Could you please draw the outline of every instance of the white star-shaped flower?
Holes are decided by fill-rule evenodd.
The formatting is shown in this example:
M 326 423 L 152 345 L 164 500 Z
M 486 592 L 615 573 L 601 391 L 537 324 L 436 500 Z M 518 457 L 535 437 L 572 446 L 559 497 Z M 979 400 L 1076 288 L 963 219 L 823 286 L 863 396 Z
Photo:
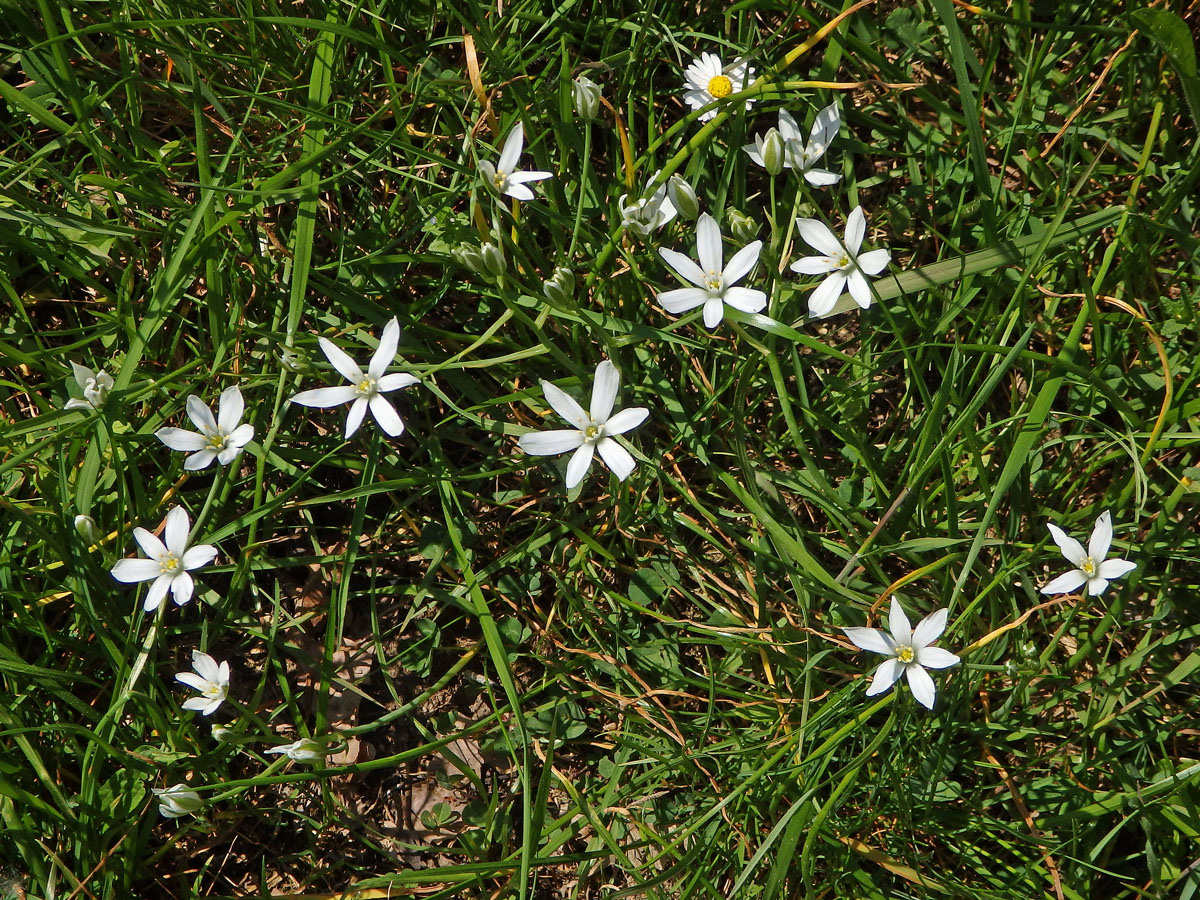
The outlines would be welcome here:
M 873 696 L 888 690 L 903 674 L 907 674 L 908 682 L 914 696 L 926 708 L 932 709 L 934 705 L 936 688 L 925 668 L 943 669 L 959 663 L 957 656 L 941 648 L 928 646 L 944 632 L 949 609 L 940 609 L 921 620 L 915 629 L 911 628 L 909 621 L 898 601 L 893 598 L 889 616 L 890 633 L 877 629 L 861 627 L 850 627 L 842 629 L 853 643 L 862 649 L 887 655 L 890 658 L 879 664 L 866 696 Z
M 816 219 L 797 218 L 799 235 L 823 256 L 803 257 L 790 265 L 791 271 L 808 275 L 828 275 L 808 297 L 810 315 L 823 316 L 831 310 L 846 286 L 857 304 L 865 310 L 872 302 L 871 288 L 866 276 L 874 276 L 883 270 L 890 260 L 890 253 L 885 248 L 858 254 L 866 231 L 865 216 L 860 206 L 852 211 L 847 220 L 844 242 L 839 240 L 824 223 Z
M 828 186 L 837 182 L 841 177 L 829 171 L 812 167 L 825 153 L 840 127 L 840 113 L 836 103 L 832 103 L 818 113 L 811 130 L 809 143 L 805 144 L 800 130 L 792 116 L 785 110 L 780 110 L 778 131 L 783 141 L 783 167 L 795 169 L 813 186 Z M 762 139 L 757 137 L 755 145 L 747 145 L 743 148 L 757 165 L 767 167 L 767 162 L 763 157 Z
M 158 797 L 160 814 L 167 818 L 177 818 L 187 815 L 193 815 L 203 807 L 203 801 L 198 793 L 192 790 L 185 783 L 179 783 L 163 789 L 155 788 L 152 792 Z
M 189 572 L 207 565 L 214 559 L 218 552 L 215 546 L 204 544 L 189 546 L 190 522 L 187 513 L 182 506 L 175 506 L 167 513 L 164 530 L 165 543 L 148 530 L 138 527 L 133 528 L 133 537 L 148 558 L 127 558 L 118 561 L 111 570 L 112 577 L 124 583 L 134 583 L 153 579 L 144 601 L 144 611 L 149 612 L 156 610 L 169 590 L 176 605 L 182 606 L 191 600 L 195 583 Z
M 385 374 L 395 356 L 401 330 L 394 316 L 385 326 L 366 373 L 362 371 L 353 359 L 328 339 L 319 336 L 318 341 L 324 354 L 337 371 L 351 383 L 344 386 L 335 386 L 304 391 L 292 397 L 291 402 L 310 407 L 329 408 L 352 402 L 347 418 L 345 436 L 348 440 L 359 427 L 368 408 L 384 432 L 393 437 L 402 434 L 405 428 L 404 422 L 383 394 L 417 384 L 419 379 L 408 373 Z
M 71 362 L 74 378 L 83 394 L 83 398 L 70 398 L 63 407 L 68 410 L 82 409 L 87 410 L 98 410 L 104 405 L 114 384 L 114 379 L 102 369 L 97 372 L 79 364 Z
M 295 761 L 308 762 L 321 762 L 329 755 L 329 751 L 325 744 L 312 738 L 302 738 L 291 743 L 266 749 L 263 753 L 270 754 L 282 754 Z
M 175 675 L 176 680 L 200 692 L 200 696 L 190 698 L 181 705 L 183 709 L 199 711 L 202 715 L 209 716 L 218 709 L 227 697 L 230 680 L 230 667 L 227 661 L 217 662 L 212 656 L 199 650 L 193 650 L 192 656 L 194 672 L 182 672 Z
M 509 133 L 496 165 L 486 161 L 478 161 L 479 171 L 488 187 L 500 194 L 524 201 L 534 200 L 534 193 L 524 184 L 552 177 L 552 173 L 541 171 L 515 171 L 524 146 L 523 123 L 518 122 Z
M 170 449 L 191 453 L 184 462 L 184 469 L 191 471 L 204 469 L 215 459 L 221 465 L 228 465 L 242 452 L 242 448 L 253 438 L 254 428 L 249 423 L 241 424 L 245 403 L 237 385 L 225 389 L 220 395 L 218 403 L 218 415 L 214 418 L 210 409 L 194 395 L 188 395 L 185 404 L 188 416 L 200 431 L 194 432 L 172 427 L 161 428 L 154 434 Z
M 1112 542 L 1112 527 L 1110 511 L 1105 510 L 1096 519 L 1086 553 L 1080 543 L 1052 523 L 1048 523 L 1048 528 L 1064 557 L 1076 567 L 1051 581 L 1039 590 L 1046 595 L 1071 592 L 1086 584 L 1088 596 L 1098 596 L 1107 589 L 1109 581 L 1122 577 L 1136 567 L 1136 563 L 1123 559 L 1106 559 Z
M 686 68 L 683 98 L 693 109 L 700 109 L 714 102 L 725 98 L 744 89 L 747 81 L 754 71 L 743 58 L 739 58 L 727 67 L 722 66 L 720 57 L 712 53 L 704 52 Z M 699 117 L 700 121 L 708 121 L 718 113 L 715 107 Z M 749 111 L 753 101 L 747 98 L 745 108 Z
M 627 230 L 644 237 L 663 227 L 676 217 L 677 211 L 669 196 L 668 185 L 664 183 L 658 187 L 652 195 L 627 202 L 628 194 L 622 194 L 618 201 L 622 217 L 622 226 Z M 652 184 L 657 178 L 659 173 L 657 170 L 648 181 Z
M 589 468 L 594 452 L 598 451 L 602 459 L 620 480 L 624 480 L 636 466 L 634 458 L 613 437 L 635 428 L 648 417 L 648 409 L 640 407 L 624 409 L 616 413 L 612 412 L 621 378 L 612 362 L 606 360 L 597 365 L 589 412 L 585 412 L 574 399 L 550 382 L 541 382 L 546 399 L 555 411 L 575 427 L 571 429 L 526 433 L 519 438 L 519 446 L 524 452 L 534 455 L 553 455 L 575 451 L 566 469 L 566 486 L 569 490 L 580 483 Z
M 746 313 L 757 313 L 766 306 L 766 295 L 763 291 L 733 286 L 751 271 L 757 262 L 762 246 L 762 240 L 754 241 L 741 249 L 724 266 L 721 233 L 714 219 L 706 213 L 699 216 L 696 229 L 699 266 L 683 253 L 660 247 L 660 257 L 684 279 L 697 287 L 674 289 L 657 294 L 656 299 L 669 314 L 677 315 L 703 304 L 703 320 L 706 327 L 712 330 L 723 320 L 725 303 Z

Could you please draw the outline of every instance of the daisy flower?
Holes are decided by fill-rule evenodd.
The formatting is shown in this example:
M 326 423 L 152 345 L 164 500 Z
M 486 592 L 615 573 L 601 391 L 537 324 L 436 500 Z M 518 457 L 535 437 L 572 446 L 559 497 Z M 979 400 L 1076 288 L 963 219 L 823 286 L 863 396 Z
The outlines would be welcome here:
M 797 225 L 800 236 L 822 255 L 802 258 L 791 264 L 791 270 L 801 274 L 827 276 L 808 297 L 809 313 L 813 316 L 824 316 L 832 310 L 843 291 L 846 287 L 857 304 L 865 310 L 872 302 L 871 288 L 866 276 L 874 276 L 883 270 L 890 260 L 890 253 L 885 249 L 879 249 L 860 254 L 859 250 L 866 232 L 865 216 L 860 205 L 852 211 L 847 219 L 844 241 L 839 240 L 824 223 L 816 219 L 798 217 Z
M 743 90 L 754 71 L 743 58 L 738 58 L 728 66 L 723 66 L 718 55 L 704 52 L 686 68 L 683 90 L 684 100 L 694 109 L 699 109 Z M 714 107 L 699 117 L 701 122 L 711 120 L 718 112 Z M 749 111 L 753 101 L 747 98 L 745 108 Z
M 215 460 L 221 465 L 228 465 L 242 452 L 242 448 L 254 437 L 254 427 L 249 424 L 241 424 L 245 403 L 237 385 L 225 389 L 220 395 L 218 403 L 218 415 L 214 418 L 210 409 L 194 395 L 188 395 L 185 402 L 187 414 L 199 432 L 194 432 L 172 427 L 163 427 L 154 433 L 170 449 L 191 453 L 184 462 L 184 468 L 189 471 L 204 469 Z
M 182 506 L 175 506 L 167 513 L 164 530 L 165 543 L 148 530 L 138 527 L 133 528 L 134 539 L 148 558 L 127 558 L 118 561 L 111 570 L 112 577 L 125 584 L 153 580 L 144 601 L 143 608 L 147 613 L 156 610 L 169 590 L 176 605 L 182 606 L 191 600 L 195 583 L 189 572 L 207 565 L 214 559 L 218 552 L 215 546 L 204 544 L 189 546 L 190 524 L 187 513 Z
M 499 194 L 525 201 L 534 200 L 534 193 L 524 184 L 552 177 L 552 173 L 541 171 L 520 172 L 516 170 L 523 148 L 523 124 L 519 121 L 509 133 L 496 165 L 486 161 L 478 161 L 478 169 L 488 187 Z
M 326 338 L 319 337 L 318 342 L 324 354 L 337 371 L 349 381 L 349 385 L 327 387 L 304 391 L 292 397 L 290 402 L 310 407 L 323 408 L 335 407 L 348 402 L 352 403 L 347 416 L 345 436 L 348 440 L 359 427 L 368 408 L 384 432 L 393 437 L 402 434 L 405 428 L 404 422 L 383 394 L 417 384 L 419 379 L 408 373 L 385 374 L 395 356 L 401 328 L 394 316 L 385 326 L 366 373 L 361 370 L 351 357 Z
M 566 488 L 571 489 L 582 481 L 596 452 L 620 480 L 624 480 L 635 468 L 636 462 L 626 449 L 614 440 L 613 436 L 625 433 L 641 424 L 648 417 L 648 409 L 640 407 L 624 409 L 616 413 L 612 412 L 620 380 L 619 374 L 611 361 L 606 360 L 597 365 L 589 412 L 585 412 L 573 398 L 547 380 L 541 382 L 545 397 L 555 412 L 573 425 L 571 429 L 526 433 L 519 438 L 520 450 L 533 455 L 555 455 L 574 450 L 566 471 Z
M 1086 593 L 1090 596 L 1100 595 L 1107 589 L 1109 582 L 1123 576 L 1136 567 L 1136 563 L 1123 559 L 1106 559 L 1112 542 L 1112 526 L 1110 512 L 1106 510 L 1096 519 L 1086 552 L 1078 541 L 1069 536 L 1053 523 L 1048 523 L 1048 528 L 1064 557 L 1076 567 L 1051 581 L 1039 590 L 1045 594 L 1068 593 L 1086 584 Z
M 940 609 L 921 620 L 914 630 L 897 600 L 893 598 L 889 618 L 890 633 L 877 629 L 861 627 L 850 627 L 842 629 L 855 645 L 865 650 L 883 654 L 889 657 L 879 665 L 866 696 L 874 696 L 888 690 L 902 675 L 906 675 L 914 697 L 926 708 L 933 709 L 936 691 L 934 682 L 924 668 L 942 669 L 956 665 L 960 661 L 957 656 L 941 648 L 928 646 L 940 637 L 946 627 L 948 608 Z
M 669 314 L 677 315 L 703 304 L 703 320 L 706 327 L 712 329 L 723 320 L 725 304 L 749 313 L 757 313 L 767 305 L 764 291 L 732 286 L 753 269 L 758 259 L 762 244 L 761 240 L 754 241 L 741 249 L 724 266 L 721 234 L 718 225 L 708 213 L 699 215 L 696 231 L 699 265 L 683 254 L 666 248 L 659 248 L 660 257 L 684 279 L 696 286 L 657 293 L 656 299 Z

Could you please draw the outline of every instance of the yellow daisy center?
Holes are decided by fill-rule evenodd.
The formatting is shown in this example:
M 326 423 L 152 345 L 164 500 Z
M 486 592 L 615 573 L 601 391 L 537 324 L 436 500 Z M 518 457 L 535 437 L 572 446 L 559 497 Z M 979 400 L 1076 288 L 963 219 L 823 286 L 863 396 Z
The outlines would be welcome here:
M 712 97 L 719 99 L 729 96 L 733 91 L 733 85 L 731 79 L 722 74 L 714 77 L 708 82 L 707 89 Z
M 899 648 L 897 652 L 897 660 L 903 664 L 909 664 L 913 662 L 915 658 L 915 652 L 911 646 L 905 646 Z

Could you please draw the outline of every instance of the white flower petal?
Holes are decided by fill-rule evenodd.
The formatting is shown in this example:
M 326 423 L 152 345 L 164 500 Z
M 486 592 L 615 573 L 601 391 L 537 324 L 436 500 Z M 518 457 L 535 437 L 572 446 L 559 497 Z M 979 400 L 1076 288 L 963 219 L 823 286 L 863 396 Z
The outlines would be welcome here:
M 889 629 L 892 638 L 898 646 L 912 645 L 912 634 L 910 622 L 898 600 L 893 597 L 889 613 Z
M 516 168 L 523 150 L 524 135 L 523 130 L 523 122 L 518 121 L 509 133 L 502 150 L 497 165 L 498 171 L 506 175 L 512 173 Z
M 194 672 L 180 672 L 175 675 L 176 680 L 195 690 L 202 691 L 206 689 L 209 684 L 209 680 Z
M 364 418 L 368 408 L 369 402 L 366 397 L 359 396 L 354 401 L 348 410 L 344 436 L 346 440 L 350 439 L 360 426 Z
M 228 445 L 234 448 L 242 448 L 254 437 L 254 428 L 252 424 L 247 423 L 239 426 L 229 433 L 228 438 Z
M 816 317 L 824 316 L 829 313 L 834 307 L 845 286 L 846 278 L 844 273 L 837 271 L 829 274 L 809 295 L 808 299 L 809 315 Z
M 186 572 L 181 572 L 174 577 L 171 581 L 170 586 L 173 602 L 179 606 L 186 605 L 192 598 L 194 590 L 194 580 L 191 575 Z
M 853 269 L 846 274 L 847 287 L 852 297 L 861 308 L 866 309 L 870 307 L 873 298 L 869 283 L 860 271 Z
M 723 273 L 726 284 L 734 284 L 751 271 L 754 267 L 758 260 L 762 246 L 762 240 L 756 240 L 736 252 L 729 262 Z
M 1088 556 L 1082 546 L 1077 540 L 1069 536 L 1061 529 L 1053 523 L 1048 523 L 1047 526 L 1055 542 L 1065 558 L 1075 566 L 1081 566 Z
M 143 608 L 145 612 L 152 612 L 158 609 L 171 586 L 173 580 L 170 575 L 160 574 L 150 586 L 143 603 Z
M 201 432 L 206 435 L 216 434 L 217 429 L 217 423 L 212 414 L 211 410 L 196 395 L 188 395 L 185 400 L 185 407 L 188 416 Z
M 885 249 L 876 249 L 857 256 L 855 262 L 857 266 L 865 275 L 873 276 L 878 274 L 885 269 L 890 261 L 890 252 Z
M 528 432 L 519 438 L 518 445 L 523 452 L 533 455 L 555 455 L 577 449 L 583 442 L 583 432 L 574 429 L 537 432 Z
M 798 218 L 796 221 L 798 233 L 803 240 L 820 253 L 830 257 L 844 252 L 841 243 L 829 228 L 820 220 L 809 218 Z
M 856 207 L 851 212 L 847 219 L 844 244 L 851 256 L 856 255 L 864 238 L 866 229 L 865 216 L 860 205 Z
M 192 664 L 195 671 L 208 683 L 218 683 L 220 670 L 217 661 L 210 655 L 195 648 L 192 653 Z
M 666 248 L 660 248 L 659 253 L 662 259 L 684 279 L 693 284 L 703 288 L 706 282 L 706 273 L 692 260 L 682 253 Z
M 158 537 L 146 529 L 136 526 L 133 530 L 133 537 L 148 558 L 157 559 L 167 554 L 167 548 Z
M 1089 596 L 1100 596 L 1106 591 L 1109 585 L 1109 581 L 1103 577 L 1095 576 L 1097 577 L 1088 578 L 1086 582 L 1086 594 Z
M 815 187 L 823 187 L 832 185 L 836 183 L 840 180 L 841 176 L 825 169 L 813 168 L 808 168 L 804 170 L 804 177 L 809 183 Z
M 858 647 L 862 649 L 887 655 L 894 655 L 895 649 L 890 637 L 884 632 L 878 629 L 854 626 L 842 628 L 848 639 Z
M 709 299 L 709 292 L 701 288 L 680 288 L 657 294 L 656 299 L 665 311 L 673 315 L 678 315 L 704 303 Z
M 763 291 L 740 287 L 731 287 L 726 289 L 723 295 L 724 302 L 730 306 L 748 313 L 756 313 L 765 308 L 767 301 L 766 295 Z
M 613 363 L 609 360 L 604 360 L 597 366 L 592 391 L 590 407 L 591 420 L 602 425 L 609 418 L 614 405 L 620 381 L 619 373 Z
M 649 410 L 641 407 L 634 407 L 621 410 L 607 419 L 604 425 L 606 435 L 622 434 L 642 424 L 649 415 Z
M 571 489 L 580 483 L 587 472 L 593 456 L 594 445 L 589 443 L 582 443 L 575 451 L 567 466 L 566 475 L 566 488 Z
M 207 439 L 199 433 L 173 427 L 162 427 L 155 432 L 155 436 L 165 445 L 172 450 L 190 452 L 195 452 L 203 449 L 208 446 Z
M 1098 570 L 1098 575 L 1103 578 L 1111 580 L 1121 577 L 1136 568 L 1137 563 L 1123 559 L 1109 559 L 1101 563 Z
M 827 256 L 809 256 L 801 258 L 790 264 L 789 268 L 795 273 L 807 275 L 823 275 L 838 270 L 830 262 Z
M 723 255 L 720 228 L 709 213 L 702 213 L 697 222 L 697 251 L 701 270 L 719 273 L 723 270 Z
M 596 448 L 602 459 L 612 472 L 617 475 L 618 479 L 623 481 L 630 475 L 636 466 L 636 462 L 630 453 L 616 441 L 607 437 L 597 442 Z
M 958 656 L 940 647 L 931 647 L 925 646 L 916 651 L 915 662 L 920 666 L 937 669 L 947 668 L 958 664 L 960 660 Z
M 221 432 L 229 434 L 239 427 L 244 411 L 244 400 L 240 389 L 236 384 L 222 391 L 218 401 L 217 425 Z
M 393 437 L 401 435 L 405 428 L 403 420 L 388 400 L 380 394 L 376 394 L 369 400 L 369 406 L 372 414 L 385 433 Z
M 357 396 L 355 388 L 347 385 L 321 388 L 304 391 L 293 396 L 290 402 L 309 407 L 324 408 L 335 407 L 354 400 Z
M 705 302 L 702 315 L 705 327 L 711 330 L 722 322 L 724 315 L 724 303 L 720 297 L 709 297 Z
M 1087 577 L 1083 571 L 1078 569 L 1073 569 L 1059 576 L 1040 588 L 1040 592 L 1044 594 L 1055 594 L 1075 591 L 1087 581 Z
M 124 583 L 134 583 L 157 578 L 161 572 L 160 564 L 152 559 L 126 558 L 118 561 L 109 572 L 115 579 Z
M 877 695 L 884 692 L 890 688 L 900 676 L 904 667 L 893 657 L 882 662 L 875 671 L 871 684 L 866 693 L 868 697 Z
M 802 134 L 795 120 L 790 113 L 780 108 L 778 120 L 778 130 L 780 134 L 786 142 L 794 142 L 802 140 Z
M 377 390 L 382 393 L 386 393 L 405 388 L 419 383 L 420 379 L 413 375 L 408 373 L 395 373 L 381 376 L 377 383 Z
M 510 183 L 505 187 L 504 194 L 515 199 L 528 202 L 534 200 L 535 196 L 529 188 L 523 185 L 514 183 Z
M 381 334 L 379 343 L 369 365 L 367 374 L 377 380 L 383 377 L 396 355 L 400 333 L 400 325 L 394 316 L 386 324 Z
M 187 548 L 187 544 L 190 530 L 190 522 L 186 511 L 182 506 L 176 505 L 167 513 L 164 531 L 164 542 L 168 551 L 178 557 L 182 557 Z
M 324 337 L 318 337 L 318 343 L 323 353 L 337 371 L 353 385 L 363 380 L 364 374 L 360 368 L 349 355 L 330 340 Z
M 542 381 L 542 388 L 547 401 L 555 412 L 578 429 L 583 430 L 591 423 L 587 415 L 577 401 L 553 384 L 547 381 Z
M 190 471 L 197 471 L 206 468 L 217 456 L 217 452 L 207 446 L 189 456 L 184 463 L 185 470 Z
M 72 368 L 73 376 L 79 388 L 83 391 L 87 386 L 89 381 L 94 381 L 96 377 L 95 372 L 89 368 L 77 363 L 71 360 L 70 364 Z
M 1094 561 L 1103 561 L 1107 556 L 1111 545 L 1113 532 L 1110 512 L 1106 509 L 1097 518 L 1089 541 L 1088 554 Z
M 912 665 L 907 667 L 907 677 L 910 688 L 917 701 L 930 710 L 934 708 L 936 693 L 936 689 L 933 681 L 929 674 L 919 665 Z
M 508 180 L 508 185 L 521 185 L 532 182 L 548 179 L 553 177 L 553 173 L 539 170 L 529 170 L 512 173 Z
M 218 554 L 218 548 L 213 545 L 203 544 L 198 544 L 187 549 L 180 557 L 180 562 L 186 572 L 209 564 Z
M 942 608 L 923 618 L 913 630 L 911 644 L 914 649 L 918 650 L 932 643 L 939 638 L 945 629 L 948 617 L 948 608 Z

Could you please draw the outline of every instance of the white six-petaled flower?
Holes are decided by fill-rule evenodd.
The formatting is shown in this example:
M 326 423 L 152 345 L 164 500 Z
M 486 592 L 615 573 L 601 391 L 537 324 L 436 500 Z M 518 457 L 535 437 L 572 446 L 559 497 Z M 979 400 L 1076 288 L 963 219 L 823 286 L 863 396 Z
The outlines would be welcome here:
M 420 381 L 415 376 L 405 373 L 386 374 L 386 370 L 395 357 L 401 329 L 394 316 L 385 326 L 366 373 L 362 371 L 353 359 L 328 339 L 319 336 L 318 341 L 324 354 L 337 371 L 351 383 L 344 386 L 335 386 L 304 391 L 292 397 L 291 402 L 310 407 L 326 408 L 352 402 L 347 416 L 345 436 L 348 440 L 359 427 L 368 408 L 382 429 L 390 436 L 396 437 L 404 432 L 404 422 L 383 394 L 410 386 Z
M 322 761 L 329 755 L 329 751 L 325 744 L 312 738 L 302 738 L 291 743 L 265 749 L 264 753 L 285 755 L 291 760 L 304 762 L 317 762 Z
M 1051 581 L 1039 590 L 1045 594 L 1069 593 L 1086 584 L 1088 596 L 1101 595 L 1107 588 L 1110 580 L 1120 578 L 1136 567 L 1136 563 L 1123 559 L 1106 559 L 1112 542 L 1112 527 L 1110 511 L 1105 510 L 1096 519 L 1086 552 L 1080 543 L 1052 523 L 1048 523 L 1048 528 L 1064 557 L 1076 567 Z
M 71 362 L 74 378 L 83 394 L 83 398 L 72 398 L 67 401 L 64 408 L 68 410 L 83 409 L 99 410 L 104 404 L 114 384 L 114 379 L 102 369 L 97 372 L 79 364 Z
M 763 291 L 733 286 L 751 271 L 757 262 L 762 246 L 762 240 L 754 241 L 741 249 L 724 266 L 721 232 L 714 219 L 706 213 L 700 215 L 696 227 L 699 265 L 682 253 L 661 247 L 659 254 L 682 278 L 696 286 L 657 293 L 656 299 L 668 313 L 676 315 L 703 304 L 703 323 L 711 330 L 723 320 L 725 303 L 746 313 L 757 313 L 766 306 L 766 295 Z
M 245 401 L 237 385 L 225 389 L 219 397 L 217 417 L 197 396 L 188 395 L 185 402 L 187 414 L 199 432 L 194 432 L 172 427 L 161 428 L 154 434 L 170 449 L 190 453 L 184 462 L 184 469 L 191 471 L 205 469 L 214 459 L 221 465 L 228 465 L 242 452 L 242 448 L 253 438 L 254 428 L 250 423 L 241 424 Z
M 158 797 L 160 814 L 167 818 L 177 818 L 187 815 L 193 815 L 200 810 L 203 805 L 203 801 L 198 793 L 190 789 L 187 784 L 179 783 L 166 788 L 153 788 L 153 793 Z
M 821 110 L 814 121 L 808 144 L 804 141 L 800 129 L 792 116 L 785 110 L 780 109 L 778 131 L 783 143 L 782 167 L 796 169 L 812 186 L 827 186 L 838 182 L 840 176 L 824 169 L 814 168 L 815 164 L 825 153 L 840 127 L 840 113 L 836 102 Z M 743 148 L 756 164 L 769 168 L 763 154 L 763 139 L 756 136 L 756 143 Z
M 893 598 L 889 616 L 890 633 L 877 629 L 862 627 L 847 627 L 842 629 L 853 643 L 862 649 L 887 655 L 887 659 L 879 665 L 866 695 L 873 696 L 888 690 L 904 673 L 915 698 L 926 708 L 932 709 L 935 701 L 936 686 L 924 667 L 939 669 L 955 665 L 960 661 L 957 656 L 941 648 L 928 646 L 940 637 L 946 626 L 948 609 L 940 609 L 922 619 L 914 630 L 897 600 Z
M 704 52 L 686 68 L 683 99 L 694 109 L 699 109 L 743 90 L 753 70 L 744 59 L 738 58 L 728 66 L 722 66 L 720 57 L 712 53 Z M 700 121 L 708 121 L 718 113 L 714 107 L 699 117 Z M 747 98 L 745 108 L 749 111 L 753 101 Z
M 612 412 L 620 381 L 619 373 L 611 361 L 606 360 L 597 365 L 589 412 L 585 412 L 574 399 L 550 382 L 541 382 L 546 399 L 555 411 L 575 427 L 571 429 L 526 433 L 519 438 L 519 446 L 524 452 L 534 455 L 555 455 L 574 450 L 566 471 L 566 486 L 569 490 L 581 482 L 596 452 L 620 480 L 624 480 L 636 466 L 634 458 L 613 437 L 635 428 L 648 417 L 648 409 L 640 407 L 624 409 L 616 413 Z
M 622 226 L 627 230 L 644 237 L 663 227 L 676 217 L 677 210 L 669 196 L 668 183 L 663 183 L 657 188 L 652 195 L 627 202 L 628 194 L 622 194 L 617 202 L 622 216 Z M 659 175 L 659 170 L 652 175 L 649 182 L 653 183 Z
M 133 537 L 149 559 L 127 558 L 118 561 L 111 570 L 112 576 L 121 582 L 130 583 L 153 580 L 144 600 L 144 611 L 151 612 L 158 608 L 169 590 L 175 603 L 182 606 L 190 601 L 194 590 L 194 581 L 189 572 L 204 566 L 211 562 L 218 553 L 216 546 L 201 544 L 189 547 L 190 525 L 188 515 L 182 506 L 175 506 L 167 513 L 164 530 L 165 543 L 148 530 L 138 527 L 133 528 Z
M 810 315 L 822 316 L 832 310 L 844 287 L 848 289 L 855 302 L 865 310 L 872 302 L 871 288 L 866 276 L 875 276 L 886 267 L 890 259 L 890 253 L 885 248 L 858 254 L 866 231 L 865 216 L 860 206 L 852 211 L 847 219 L 844 242 L 839 240 L 823 222 L 809 218 L 797 218 L 797 225 L 800 236 L 822 255 L 802 258 L 791 264 L 792 271 L 802 274 L 827 276 L 808 297 Z
M 217 662 L 212 656 L 199 650 L 193 650 L 192 656 L 194 672 L 182 672 L 175 675 L 176 680 L 199 692 L 201 696 L 189 698 L 182 705 L 183 709 L 199 711 L 203 715 L 208 716 L 217 710 L 228 696 L 230 677 L 230 667 L 227 661 Z
M 500 157 L 495 165 L 487 161 L 479 161 L 478 168 L 487 186 L 501 195 L 506 195 L 522 201 L 534 200 L 534 193 L 524 184 L 553 177 L 551 172 L 531 171 L 520 172 L 516 170 L 523 148 L 523 123 L 518 122 L 510 132 L 502 149 Z

